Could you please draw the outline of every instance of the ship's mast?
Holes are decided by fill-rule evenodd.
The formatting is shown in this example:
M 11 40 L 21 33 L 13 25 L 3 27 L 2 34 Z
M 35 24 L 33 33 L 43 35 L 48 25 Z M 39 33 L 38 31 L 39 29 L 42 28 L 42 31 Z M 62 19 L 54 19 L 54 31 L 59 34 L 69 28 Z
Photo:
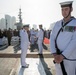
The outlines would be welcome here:
M 22 17 L 21 13 L 22 15 L 21 9 L 20 7 L 19 12 L 19 16 L 18 14 L 19 18 L 19 23 L 23 24 L 22 23 L 22 20 L 21 15 Z

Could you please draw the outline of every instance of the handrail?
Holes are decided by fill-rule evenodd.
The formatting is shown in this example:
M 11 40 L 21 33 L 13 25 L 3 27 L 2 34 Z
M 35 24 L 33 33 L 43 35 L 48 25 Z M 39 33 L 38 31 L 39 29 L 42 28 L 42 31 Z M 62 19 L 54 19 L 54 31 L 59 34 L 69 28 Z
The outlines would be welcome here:
M 0 53 L 0 58 L 20 58 L 21 54 L 19 52 L 19 54 L 7 53 Z M 29 58 L 39 58 L 40 55 L 37 53 L 28 53 L 26 57 Z M 48 53 L 44 53 L 43 56 L 45 58 L 53 58 L 52 54 Z

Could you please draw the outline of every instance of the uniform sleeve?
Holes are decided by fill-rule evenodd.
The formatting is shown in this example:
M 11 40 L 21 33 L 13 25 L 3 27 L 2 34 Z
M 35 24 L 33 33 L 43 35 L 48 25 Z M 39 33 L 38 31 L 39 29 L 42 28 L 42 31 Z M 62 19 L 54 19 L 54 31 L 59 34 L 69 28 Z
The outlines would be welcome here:
M 69 44 L 66 49 L 62 52 L 62 55 L 66 57 L 66 58 L 70 58 L 68 57 L 75 51 L 76 53 L 75 49 L 76 51 L 76 30 L 73 34 L 72 38 Z
M 37 33 L 37 39 L 39 36 L 39 30 Z
M 41 30 L 41 35 L 42 33 L 41 37 L 42 41 L 44 37 L 43 34 L 44 36 L 44 31 Z
M 55 38 L 56 34 L 55 36 L 56 31 L 55 30 L 55 26 L 50 34 L 50 49 L 51 53 L 56 53 L 55 42 Z

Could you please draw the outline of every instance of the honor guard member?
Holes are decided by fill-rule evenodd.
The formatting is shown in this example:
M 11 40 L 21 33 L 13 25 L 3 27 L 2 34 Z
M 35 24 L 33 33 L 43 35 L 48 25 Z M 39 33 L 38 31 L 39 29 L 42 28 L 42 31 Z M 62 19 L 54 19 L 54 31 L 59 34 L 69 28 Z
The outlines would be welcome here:
M 26 63 L 26 56 L 29 44 L 29 40 L 27 32 L 29 29 L 29 25 L 24 25 L 22 30 L 20 32 L 21 45 L 21 62 L 22 68 L 28 68 L 29 64 Z
M 68 1 L 60 3 L 61 7 L 61 8 L 63 19 L 62 19 L 59 21 L 57 21 L 51 33 L 50 38 L 50 47 L 51 49 L 50 48 L 52 55 L 53 53 L 54 59 L 54 61 L 56 69 L 56 75 L 76 75 L 76 19 L 73 17 L 71 15 L 72 9 L 73 11 L 72 5 L 73 1 Z M 63 62 L 63 66 L 61 66 L 61 62 Z M 63 67 L 64 69 L 66 74 L 64 74 Z
M 39 54 L 42 54 L 43 48 L 43 44 L 42 46 L 43 41 L 44 31 L 42 28 L 42 25 L 39 25 L 39 29 L 40 29 L 38 32 L 38 37 L 37 35 L 38 39 L 38 42 Z

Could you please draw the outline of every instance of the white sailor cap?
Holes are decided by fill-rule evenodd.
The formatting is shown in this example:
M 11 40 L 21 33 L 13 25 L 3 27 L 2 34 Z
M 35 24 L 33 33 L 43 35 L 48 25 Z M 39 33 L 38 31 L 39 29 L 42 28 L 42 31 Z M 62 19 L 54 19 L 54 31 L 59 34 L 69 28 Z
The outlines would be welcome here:
M 61 7 L 68 7 L 66 6 L 72 7 L 72 5 L 73 1 L 64 1 L 66 2 L 62 2 L 60 3 Z

